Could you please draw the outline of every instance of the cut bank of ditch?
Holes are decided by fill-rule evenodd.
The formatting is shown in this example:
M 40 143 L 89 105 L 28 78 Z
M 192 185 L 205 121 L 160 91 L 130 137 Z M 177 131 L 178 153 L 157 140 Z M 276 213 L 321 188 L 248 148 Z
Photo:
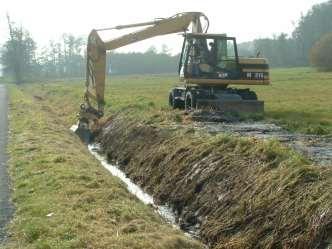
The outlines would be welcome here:
M 298 154 L 282 146 L 276 141 L 264 142 L 259 140 L 222 135 L 215 136 L 192 129 L 176 129 L 157 125 L 124 112 L 106 122 L 97 140 L 110 161 L 117 162 L 120 168 L 136 183 L 142 187 L 160 203 L 170 205 L 178 215 L 179 224 L 185 230 L 196 231 L 200 238 L 212 248 L 238 249 L 243 248 L 302 248 L 327 248 L 331 240 L 332 228 L 332 168 L 311 165 Z

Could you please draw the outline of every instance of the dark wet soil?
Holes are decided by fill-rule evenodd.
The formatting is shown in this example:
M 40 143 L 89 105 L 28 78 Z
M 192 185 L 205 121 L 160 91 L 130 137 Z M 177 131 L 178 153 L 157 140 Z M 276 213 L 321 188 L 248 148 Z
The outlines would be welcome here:
M 255 137 L 261 139 L 275 139 L 288 146 L 303 155 L 317 165 L 328 166 L 332 165 L 332 136 L 309 135 L 296 133 L 292 133 L 275 124 L 261 121 L 257 122 L 240 122 L 238 116 L 228 115 L 219 111 L 212 112 L 202 111 L 198 111 L 189 114 L 194 122 L 193 128 L 202 129 L 207 131 L 212 134 L 225 133 L 232 133 L 240 136 Z
M 9 200 L 10 200 L 9 185 L 9 181 L 6 162 L 7 162 L 6 147 L 7 142 L 8 122 L 8 113 L 7 115 L 8 101 L 7 94 L 5 86 L 0 85 L 0 245 L 6 238 L 6 232 L 5 228 L 10 219 L 12 212 L 12 207 Z

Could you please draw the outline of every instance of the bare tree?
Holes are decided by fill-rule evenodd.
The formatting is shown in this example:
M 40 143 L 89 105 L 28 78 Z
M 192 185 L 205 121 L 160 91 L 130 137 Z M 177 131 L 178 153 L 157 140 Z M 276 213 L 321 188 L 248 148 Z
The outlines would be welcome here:
M 35 62 L 36 64 L 35 57 L 36 44 L 31 37 L 28 31 L 21 26 L 17 26 L 9 20 L 11 19 L 7 13 L 7 18 L 9 30 L 9 38 L 7 42 L 3 45 L 1 53 L 1 62 L 4 67 L 4 74 L 12 76 L 17 84 L 21 83 L 28 78 L 32 76 L 34 70 Z

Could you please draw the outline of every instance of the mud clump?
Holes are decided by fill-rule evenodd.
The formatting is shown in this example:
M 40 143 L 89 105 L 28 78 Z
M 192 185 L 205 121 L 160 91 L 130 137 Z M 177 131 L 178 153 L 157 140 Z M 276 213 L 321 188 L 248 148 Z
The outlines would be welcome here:
M 193 121 L 202 122 L 233 122 L 240 121 L 240 116 L 225 112 L 219 111 L 203 110 L 201 111 L 195 111 L 190 114 L 191 118 Z
M 161 204 L 168 204 L 178 216 L 178 223 L 183 229 L 199 236 L 201 240 L 212 248 L 224 249 L 263 248 L 303 249 L 310 248 L 327 248 L 329 244 L 328 240 L 332 232 L 332 167 L 317 167 L 310 165 L 300 156 L 276 141 L 263 141 L 253 138 L 244 138 L 221 134 L 213 136 L 209 133 L 192 129 L 172 129 L 162 128 L 137 119 L 130 119 L 125 116 L 118 115 L 105 124 L 97 140 L 110 161 L 117 162 L 120 168 L 136 183 L 153 196 L 155 200 Z

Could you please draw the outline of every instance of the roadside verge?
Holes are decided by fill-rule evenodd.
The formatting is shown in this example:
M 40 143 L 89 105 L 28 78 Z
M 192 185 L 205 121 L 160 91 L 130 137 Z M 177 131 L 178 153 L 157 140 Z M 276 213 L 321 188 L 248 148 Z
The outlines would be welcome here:
M 6 227 L 11 217 L 12 213 L 12 206 L 10 202 L 9 182 L 7 162 L 7 156 L 6 152 L 7 148 L 8 124 L 8 117 L 7 119 L 8 112 L 8 101 L 7 90 L 4 85 L 0 85 L 0 245 L 6 239 L 7 235 Z

